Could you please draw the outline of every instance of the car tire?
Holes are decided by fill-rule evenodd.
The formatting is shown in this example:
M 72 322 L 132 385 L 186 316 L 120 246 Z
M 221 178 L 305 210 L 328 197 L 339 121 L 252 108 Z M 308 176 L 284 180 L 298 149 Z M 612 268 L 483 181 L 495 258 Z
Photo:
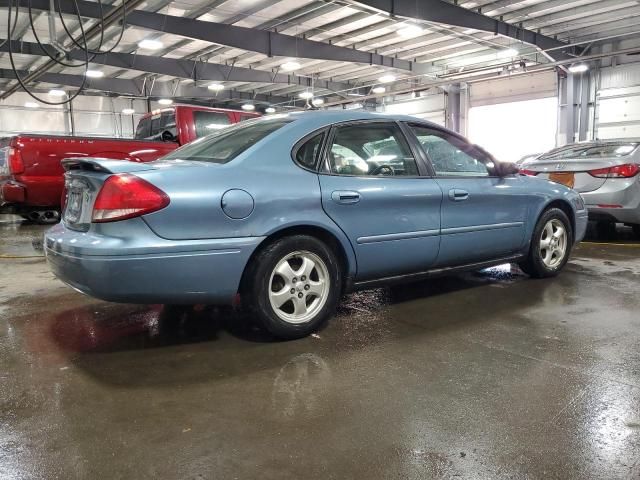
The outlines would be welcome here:
M 327 245 L 315 237 L 304 235 L 298 235 L 280 238 L 262 249 L 252 260 L 245 274 L 245 287 L 241 293 L 242 300 L 252 314 L 269 333 L 280 339 L 295 339 L 307 336 L 323 325 L 334 312 L 342 290 L 342 273 L 337 256 Z
M 556 208 L 550 208 L 541 215 L 534 230 L 528 255 L 526 260 L 520 264 L 520 268 L 527 274 L 534 278 L 546 278 L 558 275 L 567 262 L 569 258 L 573 244 L 573 234 L 570 221 L 563 210 Z

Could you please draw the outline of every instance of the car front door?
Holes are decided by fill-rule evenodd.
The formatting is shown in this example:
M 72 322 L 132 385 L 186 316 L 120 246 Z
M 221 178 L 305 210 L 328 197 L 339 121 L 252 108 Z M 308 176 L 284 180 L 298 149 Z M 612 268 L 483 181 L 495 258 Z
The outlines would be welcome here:
M 436 181 L 424 175 L 427 171 L 425 165 L 416 159 L 399 125 L 389 121 L 368 121 L 336 125 L 332 128 L 326 149 L 324 170 L 319 175 L 324 210 L 350 239 L 357 258 L 357 282 L 426 270 L 434 264 L 438 253 L 442 192 Z
M 432 127 L 411 123 L 410 127 L 432 164 L 436 180 L 443 192 L 443 200 L 441 212 L 441 243 L 436 266 L 452 266 L 505 257 L 518 253 L 524 245 L 525 220 L 527 216 L 527 197 L 522 190 L 522 183 L 518 176 L 498 176 L 493 159 L 489 155 L 460 137 Z

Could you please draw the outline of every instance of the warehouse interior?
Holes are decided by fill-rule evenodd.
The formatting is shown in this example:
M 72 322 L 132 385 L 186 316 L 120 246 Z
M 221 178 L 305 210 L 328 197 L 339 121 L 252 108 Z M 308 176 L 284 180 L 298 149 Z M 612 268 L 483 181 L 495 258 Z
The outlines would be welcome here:
M 640 296 L 640 224 L 614 215 L 619 205 L 598 205 L 611 214 L 590 214 L 587 232 L 558 277 L 534 280 L 513 263 L 439 278 L 346 293 L 330 323 L 304 339 L 280 342 L 251 324 L 242 308 L 208 305 L 179 308 L 170 305 L 106 302 L 78 293 L 54 276 L 45 259 L 43 234 L 60 221 L 61 209 L 51 206 L 17 210 L 3 194 L 8 207 L 0 216 L 0 479 L 107 478 L 363 478 L 468 479 L 537 478 L 584 479 L 640 478 Z M 144 120 L 184 106 L 233 112 L 231 123 L 249 118 L 333 111 L 412 116 L 464 136 L 502 162 L 519 165 L 562 146 L 616 142 L 632 157 L 628 184 L 639 196 L 626 198 L 640 219 L 640 153 L 634 153 L 640 144 L 640 3 L 630 0 L 0 0 L 0 182 L 17 184 L 10 167 L 12 140 L 26 134 L 41 138 L 40 150 L 53 143 L 146 140 L 186 143 L 140 131 Z M 219 124 L 201 127 L 215 135 Z

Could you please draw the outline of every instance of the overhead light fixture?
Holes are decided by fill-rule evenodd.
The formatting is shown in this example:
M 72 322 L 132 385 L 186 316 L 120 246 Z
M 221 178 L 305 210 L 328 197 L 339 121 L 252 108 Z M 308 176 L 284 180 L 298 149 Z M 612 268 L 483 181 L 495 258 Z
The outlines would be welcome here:
M 224 89 L 225 88 L 224 85 L 223 85 L 219 83 L 213 83 L 209 85 L 208 86 L 207 88 L 212 91 L 218 92 Z
M 572 73 L 583 73 L 589 70 L 589 66 L 586 64 L 574 64 L 569 67 L 569 71 Z
M 385 74 L 378 79 L 380 83 L 390 83 L 395 81 L 396 79 L 395 75 L 389 74 Z
M 122 114 L 129 115 L 131 115 L 135 113 L 135 110 L 132 108 L 125 108 L 122 110 Z
M 309 99 L 313 98 L 313 93 L 309 91 L 304 91 L 299 94 L 299 97 L 303 99 Z
M 250 103 L 246 103 L 248 104 L 243 104 L 241 108 L 246 111 L 251 111 L 255 110 L 255 105 L 254 105 Z
M 90 78 L 100 78 L 104 76 L 104 72 L 103 72 L 99 70 L 94 70 L 88 69 L 85 73 L 86 76 Z
M 39 106 L 39 104 L 35 102 L 34 102 L 29 101 L 25 102 L 24 106 L 28 108 L 38 108 Z
M 320 106 L 324 104 L 324 99 L 320 98 L 315 98 L 311 100 L 312 105 L 316 106 Z
M 359 103 L 352 103 L 354 104 L 350 104 L 346 105 L 346 109 L 349 110 L 359 109 L 363 108 L 363 104 Z
M 378 86 L 371 89 L 372 93 L 377 94 L 381 94 L 386 92 L 386 88 L 382 86 Z
M 282 70 L 287 71 L 292 71 L 297 70 L 301 68 L 301 64 L 299 62 L 293 61 L 288 61 L 290 62 L 286 62 L 281 65 Z
M 268 107 L 265 109 L 265 113 L 275 113 L 276 111 L 277 110 L 273 107 Z
M 346 96 L 361 97 L 365 96 L 364 94 L 356 92 L 350 92 L 346 94 L 348 95 Z
M 509 49 L 501 50 L 497 53 L 498 57 L 503 58 L 510 58 L 515 57 L 519 55 L 519 51 L 513 48 L 507 48 Z
M 397 31 L 398 35 L 404 38 L 412 38 L 420 35 L 425 31 L 420 26 L 416 25 L 407 25 Z
M 163 99 L 159 99 L 158 102 L 161 105 L 169 105 L 173 104 L 173 100 L 172 99 L 168 99 L 164 98 Z
M 149 50 L 157 50 L 162 49 L 164 45 L 161 41 L 152 39 L 146 39 L 139 42 L 138 45 L 139 48 Z
M 66 92 L 64 90 L 56 89 L 52 89 L 47 93 L 51 96 L 57 97 L 61 97 L 66 96 Z

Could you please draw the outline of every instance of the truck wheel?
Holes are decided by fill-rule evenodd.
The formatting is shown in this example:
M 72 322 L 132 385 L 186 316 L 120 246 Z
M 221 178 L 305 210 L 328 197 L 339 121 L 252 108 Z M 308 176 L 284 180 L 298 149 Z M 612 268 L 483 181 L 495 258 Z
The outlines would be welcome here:
M 543 213 L 539 219 L 534 230 L 527 260 L 520 264 L 521 269 L 530 276 L 536 278 L 544 278 L 556 276 L 567 263 L 573 243 L 573 234 L 568 216 L 560 209 L 552 208 Z
M 283 339 L 294 339 L 306 336 L 320 327 L 333 313 L 338 302 L 342 286 L 341 269 L 335 253 L 323 242 L 311 236 L 300 235 L 281 238 L 264 248 L 251 262 L 245 275 L 247 285 L 243 293 L 243 300 L 264 328 L 274 336 Z

